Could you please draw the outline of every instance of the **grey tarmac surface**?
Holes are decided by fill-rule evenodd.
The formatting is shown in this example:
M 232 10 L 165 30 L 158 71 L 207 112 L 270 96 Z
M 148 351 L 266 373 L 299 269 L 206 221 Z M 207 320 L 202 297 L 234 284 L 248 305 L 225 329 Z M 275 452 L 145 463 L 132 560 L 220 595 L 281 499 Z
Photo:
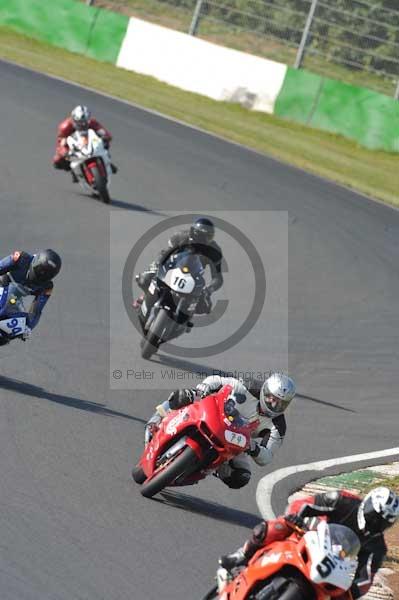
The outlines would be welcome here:
M 258 519 L 255 497 L 256 482 L 267 470 L 254 469 L 252 484 L 241 491 L 230 491 L 214 478 L 155 501 L 144 500 L 130 478 L 130 467 L 141 451 L 143 423 L 164 395 L 160 389 L 142 392 L 109 390 L 109 208 L 82 194 L 64 173 L 54 172 L 50 165 L 57 122 L 77 103 L 86 102 L 114 134 L 113 156 L 121 171 L 113 180 L 114 207 L 132 214 L 190 210 L 288 210 L 289 225 L 289 366 L 301 392 L 289 413 L 289 436 L 269 470 L 284 466 L 397 446 L 397 396 L 399 373 L 397 356 L 398 318 L 399 213 L 356 194 L 268 158 L 131 107 L 8 64 L 0 63 L 1 121 L 0 180 L 1 256 L 16 248 L 55 247 L 63 256 L 64 266 L 43 319 L 31 340 L 1 350 L 0 365 L 0 587 L 2 600 L 91 600 L 154 599 L 178 600 L 199 598 L 209 588 L 218 555 L 236 547 Z M 197 365 L 176 365 L 195 369 Z

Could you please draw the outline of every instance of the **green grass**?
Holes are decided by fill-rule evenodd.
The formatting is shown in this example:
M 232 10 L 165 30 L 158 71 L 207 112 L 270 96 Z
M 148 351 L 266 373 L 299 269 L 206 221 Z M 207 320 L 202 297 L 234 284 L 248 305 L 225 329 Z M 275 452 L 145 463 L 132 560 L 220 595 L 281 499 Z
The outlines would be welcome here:
M 43 72 L 59 76 L 95 89 L 158 111 L 278 158 L 286 162 L 353 188 L 394 205 L 399 205 L 397 190 L 399 182 L 398 171 L 398 154 L 370 151 L 342 137 L 302 126 L 270 115 L 249 111 L 235 104 L 214 101 L 195 94 L 186 92 L 160 82 L 151 77 L 143 76 L 102 63 L 50 46 L 15 33 L 6 28 L 0 28 L 0 57 Z
M 236 27 L 230 23 L 203 17 L 200 22 L 197 37 L 225 46 L 293 66 L 295 60 L 297 49 L 274 37 L 257 32 Z M 187 33 L 193 16 L 193 10 L 156 0 L 95 0 L 95 6 L 102 7 L 156 23 L 174 29 Z M 309 53 L 305 55 L 303 66 L 308 69 L 318 74 L 337 79 L 353 85 L 364 86 L 393 97 L 397 82 L 392 78 L 383 77 L 371 72 L 355 70 L 333 62 L 325 57 Z
M 399 493 L 399 476 L 395 476 L 393 477 L 383 477 L 379 478 L 377 482 L 372 482 L 366 486 L 362 492 L 367 493 L 371 489 L 377 485 L 378 486 L 385 486 L 390 488 Z

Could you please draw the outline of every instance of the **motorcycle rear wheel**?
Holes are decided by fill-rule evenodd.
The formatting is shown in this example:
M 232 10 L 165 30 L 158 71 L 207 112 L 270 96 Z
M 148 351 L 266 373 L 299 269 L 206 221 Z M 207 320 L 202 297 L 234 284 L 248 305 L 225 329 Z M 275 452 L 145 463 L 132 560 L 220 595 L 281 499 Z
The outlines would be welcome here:
M 188 471 L 192 472 L 197 464 L 198 460 L 197 456 L 192 448 L 187 445 L 180 454 L 164 468 L 159 471 L 151 480 L 143 484 L 140 491 L 144 497 L 150 498 L 161 491 L 175 481 L 179 477 Z
M 96 190 L 98 193 L 102 201 L 106 204 L 110 204 L 111 200 L 108 190 L 105 178 L 99 171 L 98 167 L 92 167 L 92 171 L 95 183 Z

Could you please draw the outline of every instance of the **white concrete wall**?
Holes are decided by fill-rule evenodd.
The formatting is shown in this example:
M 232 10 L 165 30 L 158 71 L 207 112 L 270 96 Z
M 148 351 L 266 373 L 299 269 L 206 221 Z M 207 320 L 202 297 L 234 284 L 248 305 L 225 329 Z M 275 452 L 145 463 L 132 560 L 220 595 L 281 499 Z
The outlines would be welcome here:
M 237 101 L 253 109 L 272 113 L 275 101 L 283 83 L 286 71 L 286 65 L 213 44 L 197 38 L 131 17 L 118 58 L 117 66 L 140 73 L 152 76 L 171 85 L 218 100 L 230 100 Z

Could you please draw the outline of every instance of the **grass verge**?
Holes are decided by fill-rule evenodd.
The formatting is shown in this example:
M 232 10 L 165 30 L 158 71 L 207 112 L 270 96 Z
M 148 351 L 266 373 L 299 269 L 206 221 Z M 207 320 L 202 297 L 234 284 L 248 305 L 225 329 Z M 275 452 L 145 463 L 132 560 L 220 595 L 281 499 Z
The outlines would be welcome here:
M 18 34 L 6 28 L 0 28 L 0 57 L 48 74 L 59 76 L 69 80 L 155 110 L 275 157 L 283 161 L 350 187 L 393 205 L 399 206 L 397 191 L 399 183 L 397 154 L 368 150 L 342 137 L 299 125 L 295 123 L 262 113 L 252 112 L 234 104 L 214 101 L 196 94 L 189 93 L 160 82 L 153 78 L 136 74 L 59 49 Z

